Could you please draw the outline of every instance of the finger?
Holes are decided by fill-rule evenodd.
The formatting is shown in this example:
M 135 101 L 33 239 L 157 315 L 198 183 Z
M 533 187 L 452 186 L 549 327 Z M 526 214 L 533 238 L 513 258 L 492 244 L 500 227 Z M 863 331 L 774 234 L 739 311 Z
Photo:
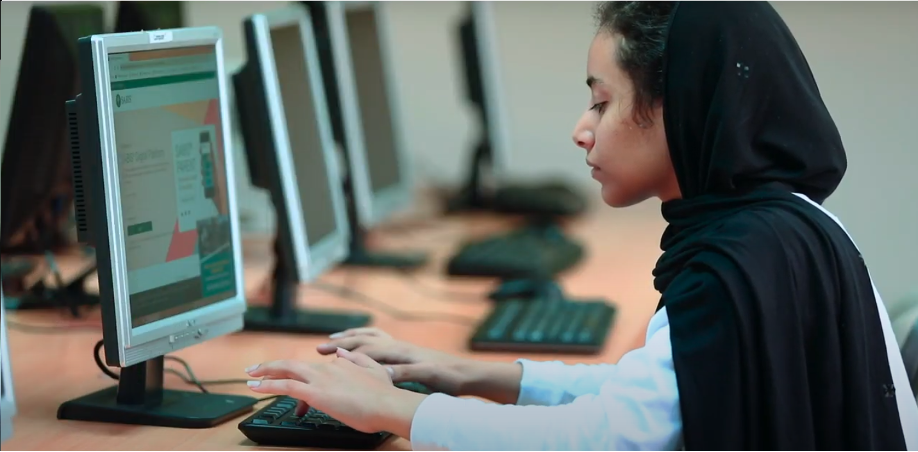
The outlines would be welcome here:
M 365 354 L 378 362 L 384 364 L 408 364 L 412 362 L 411 358 L 405 354 L 404 347 L 390 345 L 372 344 L 366 344 L 350 350 L 352 352 Z
M 295 409 L 295 416 L 300 417 L 305 416 L 307 413 L 309 409 L 309 405 L 305 402 L 301 400 L 297 400 L 297 405 Z
M 329 355 L 337 352 L 337 348 L 343 348 L 347 350 L 352 350 L 364 345 L 372 343 L 378 339 L 371 336 L 355 336 L 333 340 L 327 343 L 317 346 L 317 350 L 320 354 Z
M 419 364 L 406 364 L 404 365 L 394 365 L 386 366 L 386 369 L 389 373 L 391 378 L 394 383 L 409 382 L 418 382 L 425 383 L 429 381 L 431 374 L 431 370 L 426 366 Z
M 281 360 L 263 363 L 246 369 L 246 373 L 252 377 L 270 377 L 273 379 L 294 379 L 308 382 L 309 366 L 302 362 L 291 360 Z
M 248 386 L 253 392 L 276 395 L 293 397 L 306 403 L 312 398 L 312 387 L 304 382 L 288 379 L 271 379 L 267 380 L 256 380 L 248 382 Z
M 368 356 L 362 353 L 358 353 L 339 348 L 337 351 L 337 356 L 364 368 L 373 369 L 382 367 L 380 364 Z
M 329 338 L 334 339 L 364 335 L 370 336 L 383 337 L 387 335 L 387 334 L 377 328 L 373 327 L 362 327 L 360 328 L 354 328 L 350 329 L 330 335 Z

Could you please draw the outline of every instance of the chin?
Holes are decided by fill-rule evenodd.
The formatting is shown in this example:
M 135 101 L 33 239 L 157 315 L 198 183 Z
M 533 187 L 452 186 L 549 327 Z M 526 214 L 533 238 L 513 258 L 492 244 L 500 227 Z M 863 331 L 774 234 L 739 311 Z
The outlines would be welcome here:
M 629 207 L 640 203 L 647 199 L 646 197 L 637 196 L 627 193 L 625 193 L 612 187 L 603 186 L 601 190 L 601 195 L 604 202 L 611 207 L 616 208 L 620 208 Z

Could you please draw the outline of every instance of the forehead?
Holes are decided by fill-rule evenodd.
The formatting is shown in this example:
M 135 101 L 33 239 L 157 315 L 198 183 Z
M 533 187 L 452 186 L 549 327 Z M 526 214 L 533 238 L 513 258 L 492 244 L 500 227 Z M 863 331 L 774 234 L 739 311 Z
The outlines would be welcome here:
M 593 77 L 601 81 L 602 85 L 617 87 L 628 86 L 629 84 L 627 78 L 624 73 L 617 64 L 617 57 L 618 37 L 606 33 L 600 32 L 594 38 L 591 44 L 588 56 L 587 69 L 587 73 L 588 77 Z

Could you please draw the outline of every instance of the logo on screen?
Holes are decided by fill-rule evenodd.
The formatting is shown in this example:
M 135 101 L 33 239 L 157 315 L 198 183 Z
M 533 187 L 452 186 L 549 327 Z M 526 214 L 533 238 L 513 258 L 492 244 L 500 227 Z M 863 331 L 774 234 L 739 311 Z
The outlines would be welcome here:
M 120 94 L 116 94 L 115 102 L 117 107 L 121 107 L 122 102 Z

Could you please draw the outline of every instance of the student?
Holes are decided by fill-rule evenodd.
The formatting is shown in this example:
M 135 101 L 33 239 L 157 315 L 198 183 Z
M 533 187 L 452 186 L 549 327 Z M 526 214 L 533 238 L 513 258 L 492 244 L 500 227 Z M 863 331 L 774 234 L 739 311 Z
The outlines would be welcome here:
M 375 329 L 342 332 L 318 350 L 338 357 L 327 364 L 277 360 L 248 369 L 255 392 L 293 396 L 361 431 L 388 431 L 410 439 L 415 449 L 487 450 L 784 449 L 918 450 L 918 412 L 886 312 L 859 252 L 837 219 L 820 206 L 839 184 L 847 167 L 840 136 L 823 102 L 806 61 L 786 25 L 768 3 L 732 2 L 615 2 L 598 7 L 599 30 L 589 49 L 587 71 L 591 103 L 573 131 L 608 205 L 624 208 L 655 196 L 663 201 L 662 214 L 669 224 L 660 242 L 664 252 L 653 270 L 661 304 L 649 324 L 645 346 L 627 354 L 615 365 L 566 365 L 555 362 L 486 363 L 467 360 L 395 340 Z M 391 380 L 419 381 L 440 392 L 427 397 L 392 387 Z M 465 395 L 480 396 L 498 403 L 456 397 Z

